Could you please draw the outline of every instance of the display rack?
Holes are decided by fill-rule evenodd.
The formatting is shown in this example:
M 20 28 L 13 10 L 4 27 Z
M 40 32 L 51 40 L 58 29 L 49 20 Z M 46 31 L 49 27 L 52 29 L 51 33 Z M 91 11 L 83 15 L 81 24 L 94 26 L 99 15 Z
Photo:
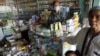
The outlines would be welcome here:
M 44 11 L 46 9 L 50 9 L 50 7 L 53 1 L 56 1 L 54 0 L 14 0 L 14 1 L 16 4 L 16 6 L 18 10 L 18 14 L 19 18 L 25 18 L 23 19 L 28 18 L 28 19 L 31 18 L 32 15 L 34 14 L 38 14 L 38 15 L 42 12 L 40 11 Z M 73 7 L 77 6 L 75 7 L 79 7 L 79 0 L 59 0 L 61 3 L 61 5 L 67 7 L 68 6 Z
M 16 5 L 17 10 L 18 8 L 18 13 L 19 19 L 30 19 L 33 14 L 35 14 L 35 12 L 37 9 L 37 4 L 35 0 L 14 0 L 14 1 Z
M 14 4 L 12 0 L 0 0 L 0 9 L 1 7 L 0 12 L 0 19 L 12 19 L 15 15 L 14 11 L 15 13 L 16 11 L 14 9 Z
M 79 0 L 61 0 L 61 5 L 64 6 L 79 6 Z

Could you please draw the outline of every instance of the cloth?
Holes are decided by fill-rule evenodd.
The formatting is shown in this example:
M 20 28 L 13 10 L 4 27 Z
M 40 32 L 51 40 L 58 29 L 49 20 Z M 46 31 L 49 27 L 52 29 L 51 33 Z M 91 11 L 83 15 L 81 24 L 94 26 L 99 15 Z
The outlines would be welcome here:
M 64 21 L 65 18 L 66 20 L 66 12 L 64 12 L 64 8 L 60 8 L 62 9 L 57 13 L 59 14 L 55 14 L 56 11 L 54 10 L 52 11 L 48 19 L 48 25 L 53 24 L 55 22 L 60 22 Z
M 94 37 L 93 38 L 93 39 L 90 44 L 89 49 L 87 55 L 84 56 L 100 56 L 100 34 Z
M 20 25 L 21 34 L 21 38 L 24 39 L 30 43 L 29 37 L 28 34 L 29 31 L 28 26 L 23 23 Z
M 87 32 L 89 28 L 84 28 L 80 30 L 78 34 L 74 37 L 66 37 L 68 38 L 64 41 L 66 41 L 71 44 L 77 44 L 77 51 L 78 49 L 80 53 L 82 48 L 82 47 L 86 33 Z M 89 50 L 87 55 L 83 54 L 83 56 L 100 56 L 100 34 L 96 36 L 95 36 L 93 40 L 91 42 L 91 46 L 90 44 Z M 88 39 L 91 39 L 89 37 L 88 35 Z M 87 40 L 87 42 L 88 42 L 88 41 Z M 87 44 L 87 43 L 86 42 L 86 44 Z M 86 48 L 85 47 L 85 49 L 86 49 Z
M 21 32 L 21 38 L 26 40 L 26 41 L 30 42 L 29 36 L 28 35 L 28 31 L 30 30 L 27 29 L 22 31 Z
M 0 40 L 2 40 L 4 36 L 2 30 L 1 26 L 0 28 Z
M 7 35 L 15 34 L 14 33 L 13 29 L 10 28 L 10 26 L 4 26 L 6 27 L 2 27 L 2 29 L 4 36 Z
M 2 27 L 2 32 L 1 33 L 3 34 L 3 37 L 1 40 L 3 42 L 3 44 L 6 44 L 7 41 L 13 42 L 14 40 L 11 40 L 12 39 L 15 37 L 12 35 L 16 33 L 13 31 L 13 29 L 10 28 L 10 26 L 5 26 L 5 27 Z M 13 36 L 13 37 L 12 36 Z M 11 40 L 11 41 L 10 40 Z
M 85 45 L 83 53 L 84 54 L 88 51 L 86 50 L 89 42 L 92 36 L 89 32 L 87 38 Z
M 20 29 L 22 31 L 26 30 L 27 29 L 28 29 L 27 25 L 26 25 L 22 23 L 20 26 L 21 26 Z

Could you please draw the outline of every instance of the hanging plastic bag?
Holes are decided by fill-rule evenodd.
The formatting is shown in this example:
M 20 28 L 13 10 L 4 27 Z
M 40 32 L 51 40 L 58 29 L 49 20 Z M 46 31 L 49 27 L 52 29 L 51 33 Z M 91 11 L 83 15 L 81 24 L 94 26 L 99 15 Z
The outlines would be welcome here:
M 57 37 L 59 37 L 63 36 L 63 32 L 61 22 L 56 22 L 54 25 L 54 32 Z

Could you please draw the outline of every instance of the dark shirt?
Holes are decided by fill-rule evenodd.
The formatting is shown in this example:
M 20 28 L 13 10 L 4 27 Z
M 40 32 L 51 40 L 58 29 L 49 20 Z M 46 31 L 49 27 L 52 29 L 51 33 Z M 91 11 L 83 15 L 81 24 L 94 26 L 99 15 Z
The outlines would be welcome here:
M 48 21 L 48 25 L 53 24 L 55 22 L 60 22 L 64 21 L 64 17 L 62 12 L 59 11 L 56 15 L 55 13 L 57 12 L 53 11 L 52 11 L 49 17 Z

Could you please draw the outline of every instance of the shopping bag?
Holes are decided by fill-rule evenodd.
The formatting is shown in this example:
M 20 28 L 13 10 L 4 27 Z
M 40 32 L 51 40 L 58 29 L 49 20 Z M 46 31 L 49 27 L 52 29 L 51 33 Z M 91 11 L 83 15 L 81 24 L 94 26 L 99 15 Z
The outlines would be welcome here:
M 56 22 L 54 25 L 54 32 L 57 37 L 59 37 L 63 36 L 63 32 L 61 22 Z
M 57 30 L 56 32 L 55 30 L 55 34 L 58 38 L 59 37 L 63 36 L 63 31 L 61 30 Z
M 62 30 L 62 27 L 61 22 L 58 22 L 54 23 L 54 28 L 55 32 L 57 30 Z

